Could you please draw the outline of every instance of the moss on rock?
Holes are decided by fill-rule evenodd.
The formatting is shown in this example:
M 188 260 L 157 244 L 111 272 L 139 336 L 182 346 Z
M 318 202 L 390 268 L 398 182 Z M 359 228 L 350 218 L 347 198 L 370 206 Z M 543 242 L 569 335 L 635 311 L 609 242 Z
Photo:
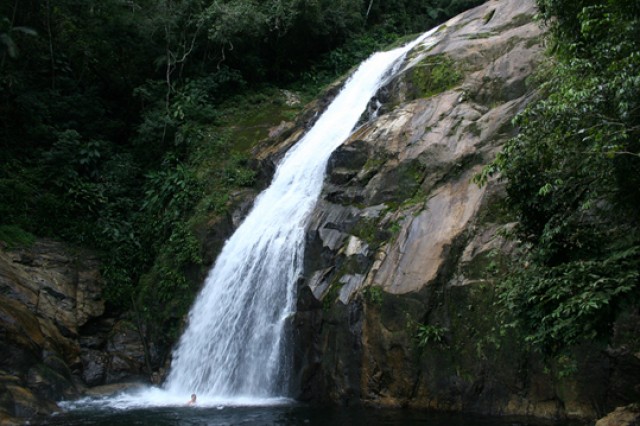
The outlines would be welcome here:
M 409 79 L 413 86 L 416 98 L 426 98 L 443 92 L 452 88 L 462 81 L 463 75 L 457 68 L 452 59 L 444 54 L 428 56 L 412 69 L 410 79 Z

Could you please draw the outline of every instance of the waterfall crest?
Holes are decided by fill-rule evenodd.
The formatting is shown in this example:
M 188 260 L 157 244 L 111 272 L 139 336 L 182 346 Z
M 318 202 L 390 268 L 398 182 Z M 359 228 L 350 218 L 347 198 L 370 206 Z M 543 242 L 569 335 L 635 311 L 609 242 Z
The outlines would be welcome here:
M 172 393 L 189 394 L 193 392 L 203 396 L 229 398 L 266 398 L 288 396 L 291 365 L 286 335 L 287 323 L 294 311 L 296 283 L 302 271 L 306 221 L 320 194 L 327 162 L 332 152 L 349 137 L 370 100 L 389 75 L 395 73 L 405 53 L 437 32 L 433 29 L 407 45 L 390 51 L 377 53 L 361 64 L 332 103 L 308 132 L 285 156 L 279 165 L 270 186 L 258 196 L 252 210 L 241 225 L 227 242 L 205 281 L 204 286 L 189 315 L 188 325 L 174 352 L 171 370 L 164 389 Z

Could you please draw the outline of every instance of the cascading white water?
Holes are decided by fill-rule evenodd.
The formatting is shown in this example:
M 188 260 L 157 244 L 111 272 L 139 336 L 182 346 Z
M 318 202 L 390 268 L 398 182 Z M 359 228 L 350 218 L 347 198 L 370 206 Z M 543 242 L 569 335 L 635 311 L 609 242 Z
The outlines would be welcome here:
M 209 275 L 189 315 L 188 325 L 174 353 L 170 374 L 163 389 L 150 388 L 103 398 L 89 398 L 59 403 L 64 409 L 72 409 L 92 407 L 125 409 L 137 407 L 183 405 L 191 393 L 198 393 L 198 405 L 263 405 L 286 402 L 291 367 L 286 340 L 286 326 L 294 310 L 296 283 L 300 275 L 304 253 L 304 236 L 307 217 L 313 208 L 321 190 L 326 164 L 332 152 L 348 138 L 371 99 L 386 79 L 396 73 L 405 54 L 419 43 L 426 47 L 435 43 L 437 27 L 408 44 L 392 51 L 377 53 L 361 64 L 332 103 L 303 138 L 287 153 L 278 167 L 271 185 L 256 199 L 253 209 L 225 245 Z
M 408 44 L 392 51 L 376 53 L 363 63 L 345 84 L 342 90 L 305 136 L 286 154 L 277 169 L 271 185 L 256 199 L 253 209 L 225 245 L 209 275 L 189 315 L 188 325 L 174 352 L 171 370 L 163 390 L 153 387 L 107 397 L 60 402 L 60 406 L 69 410 L 92 407 L 124 409 L 142 407 L 183 405 L 191 393 L 198 393 L 198 405 L 210 406 L 233 405 L 262 405 L 286 403 L 291 366 L 286 341 L 286 326 L 294 311 L 296 283 L 300 275 L 304 253 L 304 237 L 306 221 L 316 202 L 321 190 L 326 164 L 332 152 L 349 137 L 372 97 L 387 78 L 397 73 L 405 54 L 419 43 L 426 48 L 436 43 L 437 27 Z
M 434 33 L 435 29 L 405 46 L 391 51 L 376 53 L 360 65 L 339 94 L 310 130 L 286 155 L 277 169 L 272 183 L 256 200 L 252 210 L 224 247 L 209 275 L 189 315 L 188 325 L 174 353 L 171 369 L 165 387 L 170 393 L 187 395 L 193 392 L 206 397 L 237 398 L 263 398 L 286 396 L 288 392 L 290 362 L 285 343 L 285 326 L 294 309 L 295 285 L 301 271 L 303 256 L 306 219 L 314 206 L 321 190 L 326 165 L 331 153 L 347 139 L 370 100 L 392 68 L 414 46 Z

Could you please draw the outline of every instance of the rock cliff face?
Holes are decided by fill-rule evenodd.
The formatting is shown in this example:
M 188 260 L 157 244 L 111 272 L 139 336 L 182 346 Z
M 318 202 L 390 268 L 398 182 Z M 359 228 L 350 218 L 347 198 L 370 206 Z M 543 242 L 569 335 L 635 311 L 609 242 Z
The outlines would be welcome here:
M 57 410 L 55 401 L 78 396 L 87 385 L 92 386 L 145 376 L 144 369 L 144 353 L 137 330 L 130 321 L 105 317 L 105 305 L 102 295 L 102 285 L 97 258 L 90 252 L 71 249 L 60 243 L 43 240 L 35 243 L 32 247 L 16 250 L 0 249 L 0 424 L 14 417 L 31 417 Z
M 72 396 L 76 390 L 71 375 L 72 370 L 81 367 L 80 348 L 74 337 L 78 335 L 79 328 L 91 318 L 103 314 L 104 304 L 101 299 L 99 283 L 96 279 L 95 258 L 87 255 L 77 259 L 64 251 L 61 245 L 51 242 L 38 242 L 30 250 L 0 251 L 0 328 L 2 340 L 0 360 L 0 392 L 2 396 L 0 411 L 3 415 L 29 416 L 55 408 L 49 400 L 62 396 Z
M 407 406 L 499 414 L 532 415 L 546 417 L 595 417 L 600 411 L 634 399 L 639 358 L 627 353 L 616 357 L 588 347 L 576 354 L 579 374 L 563 377 L 508 339 L 496 340 L 493 285 L 496 276 L 503 273 L 503 259 L 511 254 L 513 243 L 500 236 L 512 226 L 499 206 L 504 192 L 496 181 L 480 189 L 470 180 L 514 132 L 510 121 L 536 94 L 526 81 L 543 58 L 543 30 L 534 19 L 536 11 L 532 0 L 490 1 L 447 22 L 438 32 L 439 42 L 429 49 L 418 47 L 408 55 L 406 70 L 382 89 L 376 100 L 380 110 L 334 153 L 328 166 L 326 182 L 307 234 L 305 273 L 299 291 L 296 361 L 302 399 L 395 406 Z M 634 378 L 624 378 L 627 367 L 636 372 Z

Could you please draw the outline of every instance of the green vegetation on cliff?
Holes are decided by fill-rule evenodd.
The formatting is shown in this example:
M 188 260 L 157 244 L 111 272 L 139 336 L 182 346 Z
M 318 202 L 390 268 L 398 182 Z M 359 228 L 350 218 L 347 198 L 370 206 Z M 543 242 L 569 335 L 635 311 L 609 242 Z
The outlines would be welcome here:
M 507 322 L 523 330 L 529 343 L 549 354 L 555 354 L 575 344 L 594 339 L 609 340 L 613 334 L 612 323 L 622 312 L 638 303 L 640 267 L 640 2 L 623 0 L 538 0 L 541 15 L 551 27 L 552 55 L 547 66 L 537 76 L 540 86 L 540 98 L 517 117 L 518 134 L 477 179 L 481 181 L 498 171 L 507 184 L 508 204 L 519 220 L 518 237 L 522 242 L 522 251 L 512 274 L 498 286 L 499 303 Z

